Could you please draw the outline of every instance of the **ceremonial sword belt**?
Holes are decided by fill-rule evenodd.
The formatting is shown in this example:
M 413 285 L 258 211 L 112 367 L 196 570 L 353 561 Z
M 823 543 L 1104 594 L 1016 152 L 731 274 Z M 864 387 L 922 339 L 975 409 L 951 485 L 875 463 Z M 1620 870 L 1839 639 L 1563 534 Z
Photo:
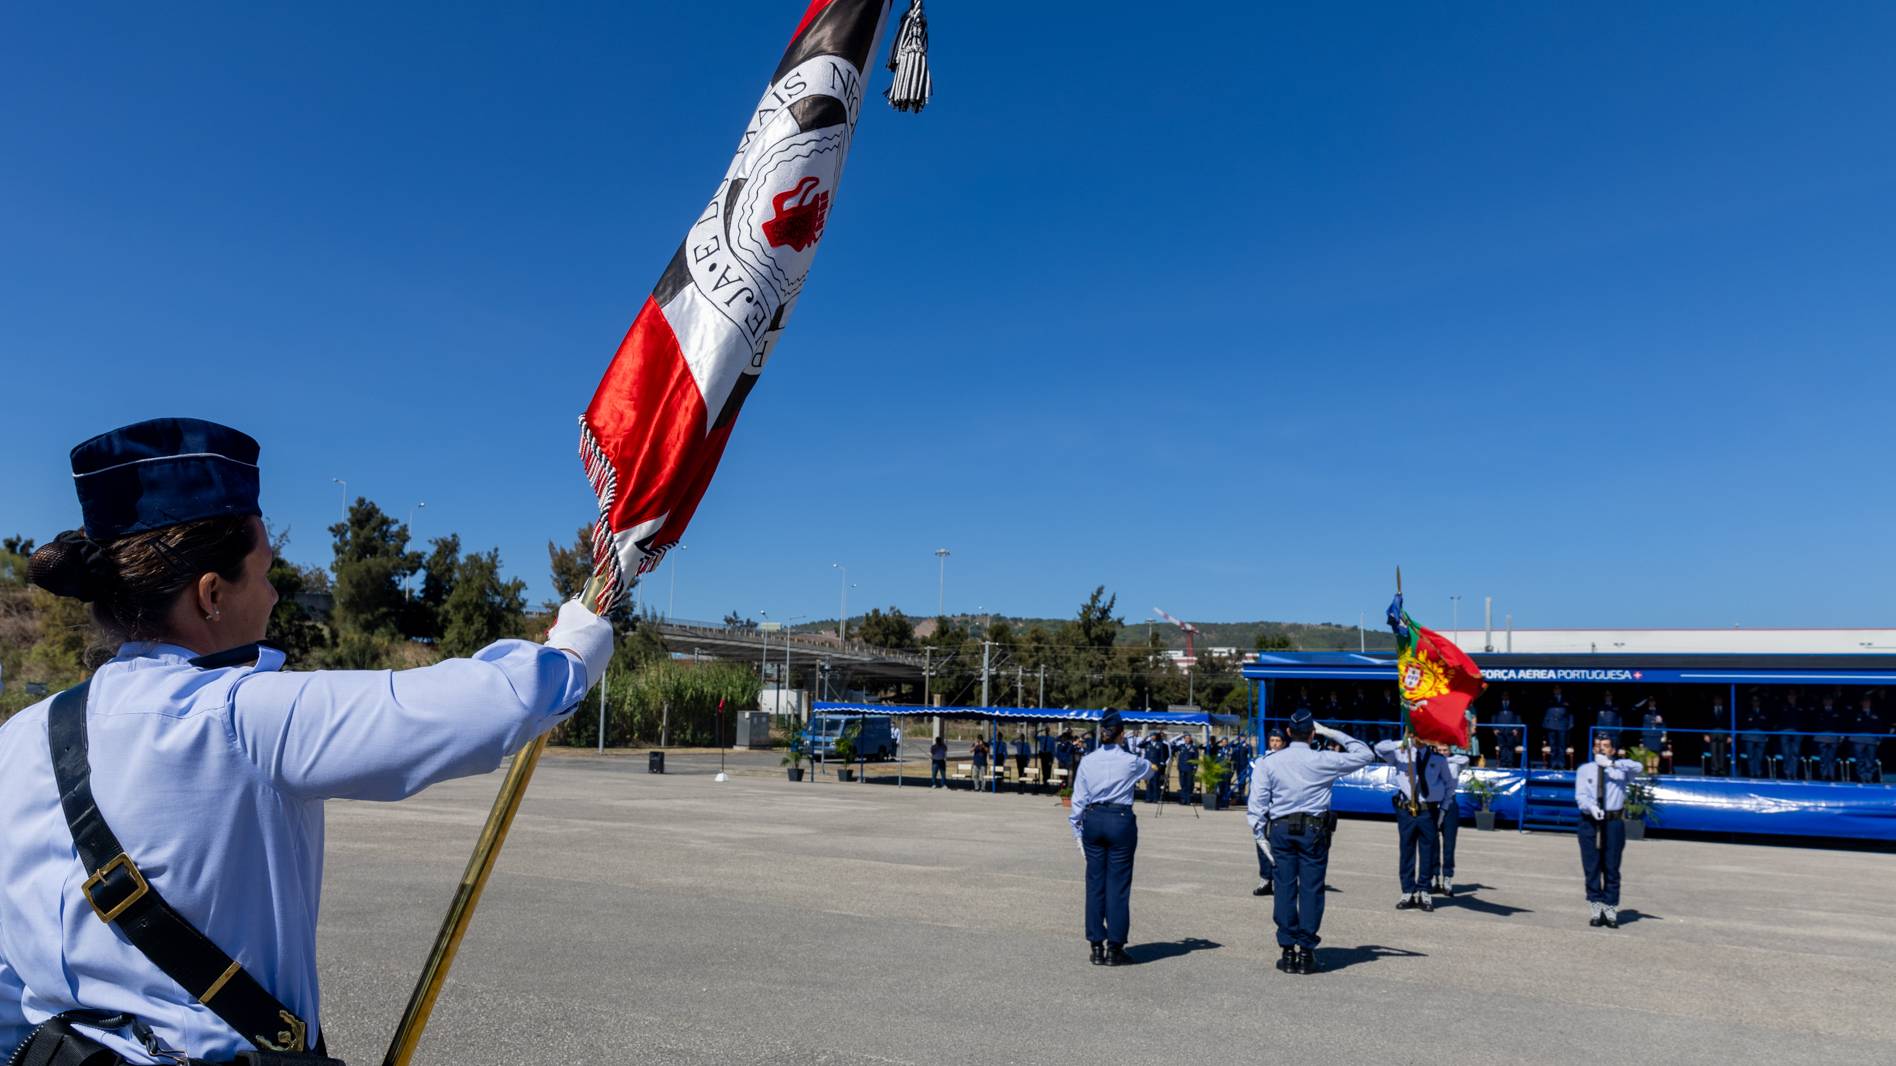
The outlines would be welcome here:
M 259 1066 L 343 1066 L 326 1055 L 321 1034 L 309 1045 L 306 1023 L 271 994 L 235 960 L 168 904 L 124 849 L 96 806 L 91 784 L 86 713 L 87 682 L 57 694 L 49 712 L 49 742 L 56 785 L 78 855 L 88 875 L 80 890 L 97 918 L 112 927 L 153 964 L 256 1048 L 238 1054 L 235 1063 Z M 130 1026 L 155 1058 L 192 1065 L 203 1062 L 161 1049 L 149 1028 L 132 1016 L 78 1011 L 64 1013 L 41 1027 L 15 1052 L 11 1066 L 113 1066 L 126 1060 L 72 1029 L 74 1022 L 102 1030 Z
M 1621 820 L 1624 816 L 1623 808 L 1604 811 L 1604 817 L 1600 819 L 1594 819 L 1590 812 L 1583 812 L 1583 817 L 1590 821 L 1602 821 Z

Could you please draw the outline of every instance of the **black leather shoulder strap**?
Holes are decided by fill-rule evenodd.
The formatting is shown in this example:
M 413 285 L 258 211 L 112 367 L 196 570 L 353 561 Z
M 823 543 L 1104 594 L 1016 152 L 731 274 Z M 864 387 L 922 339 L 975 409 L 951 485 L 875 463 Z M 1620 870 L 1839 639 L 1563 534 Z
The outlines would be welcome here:
M 303 1051 L 308 1047 L 306 1025 L 227 954 L 176 911 L 149 884 L 97 809 L 90 781 L 85 683 L 57 694 L 49 712 L 49 741 L 59 797 L 80 859 L 89 876 L 81 889 L 96 917 L 114 927 L 153 964 L 260 1050 Z

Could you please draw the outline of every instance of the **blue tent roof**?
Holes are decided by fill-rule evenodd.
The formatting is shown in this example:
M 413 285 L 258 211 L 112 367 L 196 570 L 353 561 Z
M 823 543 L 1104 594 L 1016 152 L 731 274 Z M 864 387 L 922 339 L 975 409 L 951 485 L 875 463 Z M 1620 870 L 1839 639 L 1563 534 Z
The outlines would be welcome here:
M 894 705 L 816 701 L 813 706 L 815 713 L 876 714 L 896 716 L 939 717 L 951 719 L 1006 719 L 1051 722 L 1099 722 L 1104 712 L 1100 709 L 1068 709 L 1005 707 L 946 707 L 919 705 Z M 1122 709 L 1118 712 L 1123 722 L 1147 725 L 1206 726 L 1217 722 L 1236 722 L 1234 718 L 1202 712 L 1165 712 Z

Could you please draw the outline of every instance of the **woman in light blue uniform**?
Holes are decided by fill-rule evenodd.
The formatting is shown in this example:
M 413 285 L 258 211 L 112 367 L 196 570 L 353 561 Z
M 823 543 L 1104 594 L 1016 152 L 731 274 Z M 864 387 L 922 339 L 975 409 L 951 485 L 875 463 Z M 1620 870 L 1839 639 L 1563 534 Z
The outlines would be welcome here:
M 1122 748 L 1123 727 L 1118 711 L 1108 709 L 1101 718 L 1100 747 L 1081 760 L 1075 778 L 1069 819 L 1077 842 L 1086 859 L 1085 932 L 1092 964 L 1115 966 L 1132 962 L 1123 947 L 1129 934 L 1129 900 L 1137 842 L 1137 827 L 1132 805 L 1135 787 L 1155 773 L 1155 764 Z
M 282 653 L 260 645 L 276 596 L 266 577 L 272 556 L 258 507 L 258 444 L 237 430 L 194 419 L 162 419 L 124 427 L 75 447 L 71 464 L 85 523 L 34 553 L 30 580 L 55 594 L 82 599 L 118 652 L 86 684 L 28 708 L 0 727 L 0 1011 L 0 1058 L 30 1041 L 25 1062 L 69 1063 L 229 1062 L 244 1052 L 283 1052 L 282 1062 L 323 1063 L 315 951 L 327 798 L 398 800 L 447 778 L 483 773 L 563 718 L 602 674 L 613 649 L 610 626 L 576 603 L 565 604 L 546 644 L 504 639 L 468 657 L 407 671 L 285 671 Z

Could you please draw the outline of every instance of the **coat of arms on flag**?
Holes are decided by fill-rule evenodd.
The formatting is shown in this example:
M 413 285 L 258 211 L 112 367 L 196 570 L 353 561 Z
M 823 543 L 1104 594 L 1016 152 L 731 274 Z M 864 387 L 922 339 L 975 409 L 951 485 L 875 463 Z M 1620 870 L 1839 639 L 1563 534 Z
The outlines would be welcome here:
M 1404 609 L 1402 595 L 1398 593 L 1388 610 L 1388 621 L 1396 636 L 1398 647 L 1398 682 L 1412 732 L 1423 741 L 1444 743 L 1457 747 L 1468 747 L 1467 707 L 1486 688 L 1479 668 L 1459 647 L 1436 632 L 1417 625 Z

